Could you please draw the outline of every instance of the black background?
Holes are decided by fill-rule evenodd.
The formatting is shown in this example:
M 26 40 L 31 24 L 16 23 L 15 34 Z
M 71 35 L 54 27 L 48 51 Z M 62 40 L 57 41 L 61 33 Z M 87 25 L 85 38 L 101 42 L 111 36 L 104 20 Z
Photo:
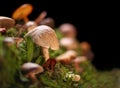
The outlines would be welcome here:
M 97 69 L 103 70 L 107 70 L 120 67 L 119 56 L 119 51 L 118 46 L 119 48 L 118 39 L 119 39 L 118 34 L 119 36 L 118 28 L 116 27 L 117 23 L 117 17 L 118 11 L 116 11 L 117 7 L 116 5 L 115 5 L 111 2 L 82 2 L 78 0 L 80 2 L 69 0 L 70 1 L 64 0 L 59 0 L 61 1 L 55 0 L 56 1 L 48 0 L 1 0 L 0 5 L 0 15 L 2 16 L 6 16 L 11 17 L 14 10 L 21 5 L 25 3 L 28 3 L 32 4 L 34 8 L 32 13 L 29 15 L 29 19 L 32 20 L 33 20 L 38 16 L 40 12 L 45 11 L 47 11 L 47 15 L 48 17 L 52 17 L 55 20 L 56 26 L 57 27 L 61 24 L 65 22 L 68 22 L 74 24 L 76 27 L 78 32 L 77 39 L 80 41 L 88 41 L 92 47 L 93 52 L 95 53 L 95 57 L 93 61 L 93 65 L 95 65 Z

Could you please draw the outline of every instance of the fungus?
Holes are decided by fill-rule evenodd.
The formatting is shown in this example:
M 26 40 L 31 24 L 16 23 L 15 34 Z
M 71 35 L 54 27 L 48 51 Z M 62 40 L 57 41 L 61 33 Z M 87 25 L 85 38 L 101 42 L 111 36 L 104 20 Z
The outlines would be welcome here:
M 33 10 L 33 6 L 30 4 L 24 4 L 22 5 L 13 12 L 12 18 L 16 20 L 24 20 L 24 22 L 28 22 L 29 21 L 28 16 L 32 11 Z
M 35 63 L 30 62 L 26 62 L 28 63 L 24 63 L 21 67 L 21 70 L 25 76 L 25 77 L 30 79 L 34 82 L 38 81 L 37 80 L 36 75 L 42 73 L 44 71 L 43 67 Z
M 15 22 L 15 20 L 11 18 L 3 16 L 0 16 L 0 28 L 4 28 L 8 29 L 14 26 Z
M 26 37 L 27 36 L 31 36 L 32 39 L 34 43 L 35 43 L 41 47 L 42 49 L 43 55 L 45 59 L 46 62 L 49 58 L 49 48 L 51 48 L 53 50 L 58 50 L 59 48 L 59 43 L 56 35 L 54 30 L 50 27 L 46 25 L 41 25 L 37 27 L 36 27 L 30 31 L 24 36 Z

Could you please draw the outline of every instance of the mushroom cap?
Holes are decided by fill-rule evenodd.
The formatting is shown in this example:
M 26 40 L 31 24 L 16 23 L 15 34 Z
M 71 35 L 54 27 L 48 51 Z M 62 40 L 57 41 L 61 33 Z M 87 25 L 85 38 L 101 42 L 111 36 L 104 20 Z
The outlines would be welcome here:
M 78 47 L 78 41 L 77 43 L 76 39 L 68 37 L 63 37 L 65 38 L 60 39 L 60 45 L 68 49 L 68 50 L 73 49 L 79 48 Z
M 40 73 L 44 71 L 43 67 L 35 63 L 29 62 L 25 63 L 24 63 L 21 68 L 22 71 L 27 73 L 28 72 L 33 72 L 35 74 Z
M 72 61 L 77 55 L 77 53 L 73 50 L 69 50 L 64 53 L 56 57 L 56 61 L 59 62 L 61 62 L 67 64 L 71 63 L 71 59 Z
M 5 43 L 9 44 L 10 45 L 14 44 L 15 42 L 13 38 L 11 37 L 5 37 L 4 42 Z
M 77 34 L 77 32 L 76 28 L 73 24 L 69 23 L 65 23 L 61 25 L 60 25 L 59 29 L 62 34 L 66 37 L 70 37 L 75 38 Z
M 28 22 L 24 24 L 28 27 L 35 25 L 37 26 L 37 25 L 34 21 L 28 21 Z
M 51 27 L 52 28 L 56 27 L 55 26 L 55 22 L 53 18 L 48 17 L 48 18 L 43 19 L 40 23 L 40 25 L 47 25 Z
M 33 6 L 30 4 L 24 4 L 22 5 L 13 12 L 12 18 L 18 20 L 20 20 L 28 16 L 33 10 Z
M 87 57 L 85 56 L 80 56 L 76 57 L 73 61 L 75 63 L 80 63 L 86 61 L 87 61 Z
M 0 16 L 0 28 L 4 28 L 8 29 L 14 26 L 15 22 L 15 20 L 11 18 L 3 16 Z
M 31 36 L 33 41 L 34 42 L 38 45 L 42 47 L 49 48 L 53 49 L 51 50 L 55 50 L 59 49 L 59 42 L 57 38 L 57 36 L 54 30 L 50 27 L 46 25 L 41 25 L 37 27 L 36 27 L 30 31 L 24 36 L 26 37 L 27 36 Z
M 91 50 L 91 47 L 89 43 L 85 41 L 84 41 L 80 43 L 80 46 L 82 50 L 86 52 Z

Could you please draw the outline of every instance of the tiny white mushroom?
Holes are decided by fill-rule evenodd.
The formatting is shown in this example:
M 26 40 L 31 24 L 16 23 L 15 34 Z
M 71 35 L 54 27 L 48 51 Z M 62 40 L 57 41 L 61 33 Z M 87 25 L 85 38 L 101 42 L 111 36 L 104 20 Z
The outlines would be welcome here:
M 74 75 L 72 79 L 72 81 L 78 82 L 81 78 L 80 75 Z
M 52 28 L 46 25 L 41 25 L 34 28 L 34 29 L 28 32 L 25 36 L 26 37 L 27 36 L 31 36 L 32 39 L 34 43 L 35 43 L 40 46 L 41 46 L 45 60 L 46 62 L 49 58 L 49 50 L 47 49 L 51 48 L 53 50 L 58 50 L 59 48 L 59 44 L 56 33 L 55 32 Z

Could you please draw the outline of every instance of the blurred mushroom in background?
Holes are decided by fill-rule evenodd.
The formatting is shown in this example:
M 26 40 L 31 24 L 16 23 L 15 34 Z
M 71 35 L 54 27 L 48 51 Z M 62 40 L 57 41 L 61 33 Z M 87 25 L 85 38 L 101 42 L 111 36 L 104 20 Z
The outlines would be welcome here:
M 44 19 L 38 24 L 41 25 L 45 25 L 49 26 L 54 29 L 55 27 L 55 22 L 53 18 L 49 17 L 48 17 Z
M 61 46 L 66 48 L 68 50 L 72 50 L 77 49 L 79 44 L 78 43 L 76 40 L 77 39 L 72 38 L 64 37 L 60 39 L 60 44 Z
M 88 60 L 92 61 L 94 57 L 94 52 L 93 54 L 90 44 L 86 41 L 84 41 L 80 43 L 81 53 L 81 55 L 86 56 Z
M 41 22 L 42 21 L 44 20 L 47 15 L 47 12 L 46 11 L 42 11 L 39 15 L 34 21 L 38 26 Z
M 28 16 L 29 15 L 31 14 L 33 10 L 33 6 L 30 4 L 24 4 L 22 5 L 15 10 L 12 15 L 12 18 L 16 20 L 17 21 L 23 20 L 24 22 L 25 23 L 29 21 Z
M 83 72 L 83 68 L 79 66 L 81 65 L 80 64 L 86 61 L 87 61 L 87 57 L 85 56 L 77 56 L 76 58 L 72 60 L 72 64 L 77 72 L 81 72 L 79 73 Z
M 64 53 L 56 57 L 56 61 L 59 62 L 63 63 L 64 64 L 70 64 L 72 60 L 76 58 L 77 56 L 77 52 L 73 50 L 69 50 Z
M 60 25 L 58 29 L 59 29 L 59 30 L 64 36 L 65 37 L 76 38 L 77 34 L 77 32 L 76 28 L 73 24 L 69 23 L 64 23 Z

